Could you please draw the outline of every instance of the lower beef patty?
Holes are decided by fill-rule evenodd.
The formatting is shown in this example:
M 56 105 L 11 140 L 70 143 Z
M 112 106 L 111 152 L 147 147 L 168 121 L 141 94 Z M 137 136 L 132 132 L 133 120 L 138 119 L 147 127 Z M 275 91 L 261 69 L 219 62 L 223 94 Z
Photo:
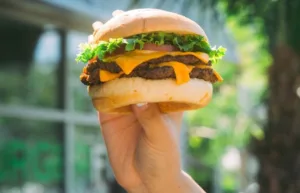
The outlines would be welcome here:
M 137 77 L 142 77 L 142 78 L 155 80 L 172 78 L 174 79 L 176 78 L 175 73 L 172 67 L 167 66 L 157 67 L 152 67 L 158 64 L 163 62 L 176 61 L 181 62 L 189 65 L 198 64 L 203 64 L 199 59 L 191 55 L 185 56 L 166 56 L 159 58 L 150 60 L 141 64 L 128 75 L 122 74 L 120 78 Z M 84 69 L 82 74 L 80 75 L 80 79 L 83 84 L 88 85 L 98 85 L 103 83 L 99 79 L 99 70 L 106 70 L 113 73 L 117 73 L 121 72 L 121 68 L 113 62 L 109 63 L 105 63 L 98 60 L 97 62 L 91 63 L 87 65 Z M 218 80 L 214 74 L 212 69 L 203 69 L 195 68 L 191 71 L 190 76 L 192 78 L 196 78 L 211 82 L 212 84 Z M 211 65 L 210 63 L 205 65 Z

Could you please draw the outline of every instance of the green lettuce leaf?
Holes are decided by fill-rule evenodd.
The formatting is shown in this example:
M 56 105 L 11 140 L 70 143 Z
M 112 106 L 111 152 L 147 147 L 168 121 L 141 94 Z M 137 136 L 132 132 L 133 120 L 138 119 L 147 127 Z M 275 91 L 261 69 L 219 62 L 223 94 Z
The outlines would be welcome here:
M 125 39 L 121 38 L 114 39 L 110 39 L 107 41 L 101 41 L 95 45 L 91 45 L 87 43 L 79 45 L 80 51 L 76 58 L 76 61 L 86 63 L 91 59 L 97 56 L 102 61 L 107 53 L 112 53 L 121 46 L 125 46 L 125 51 L 131 51 L 137 48 L 137 44 L 139 49 L 143 49 L 144 43 L 153 43 L 157 45 L 169 44 L 178 47 L 180 51 L 185 52 L 203 52 L 208 54 L 212 63 L 216 63 L 226 54 L 226 49 L 222 47 L 211 47 L 204 37 L 199 35 L 180 35 L 172 33 L 156 32 L 152 33 L 140 34 L 129 37 Z
M 209 53 L 209 57 L 212 63 L 217 63 L 225 54 L 227 50 L 227 49 L 221 46 L 217 48 L 213 47 L 211 51 Z

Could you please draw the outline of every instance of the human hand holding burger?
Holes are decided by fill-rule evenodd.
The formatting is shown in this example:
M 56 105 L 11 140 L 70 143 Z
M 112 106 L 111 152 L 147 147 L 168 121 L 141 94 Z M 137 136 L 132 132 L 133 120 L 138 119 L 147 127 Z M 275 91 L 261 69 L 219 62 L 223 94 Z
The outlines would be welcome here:
M 100 113 L 100 120 L 102 133 L 108 152 L 109 159 L 115 175 L 116 179 L 120 185 L 130 193 L 163 193 L 167 192 L 174 193 L 184 193 L 188 192 L 203 193 L 200 187 L 181 170 L 181 164 L 179 146 L 179 133 L 181 125 L 182 113 L 176 112 L 177 113 L 162 114 L 156 104 L 146 104 L 142 106 L 133 105 L 132 109 L 134 113 L 129 115 L 113 115 Z
M 109 159 L 118 183 L 131 193 L 140 193 L 193 192 L 197 193 L 204 192 L 181 168 L 179 145 L 179 134 L 183 111 L 202 108 L 208 104 L 212 96 L 212 83 L 223 80 L 219 74 L 212 69 L 211 65 L 224 55 L 225 48 L 212 49 L 202 28 L 190 19 L 177 14 L 155 9 L 138 9 L 125 12 L 120 11 L 113 13 L 114 17 L 105 24 L 98 22 L 94 24 L 94 34 L 89 37 L 89 43 L 82 45 L 82 52 L 78 55 L 77 60 L 88 64 L 84 68 L 80 78 L 82 82 L 88 86 L 88 91 L 92 99 L 94 107 L 98 110 L 102 133 L 108 152 Z

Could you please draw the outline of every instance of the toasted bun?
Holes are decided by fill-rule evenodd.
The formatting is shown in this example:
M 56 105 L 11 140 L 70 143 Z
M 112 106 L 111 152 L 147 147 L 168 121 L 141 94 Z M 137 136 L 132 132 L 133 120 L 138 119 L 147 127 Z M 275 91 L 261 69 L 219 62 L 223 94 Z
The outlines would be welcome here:
M 157 9 L 147 8 L 149 9 L 137 9 L 119 13 L 94 32 L 94 36 L 95 44 L 99 41 L 105 41 L 111 38 L 116 38 L 127 37 L 138 34 L 154 32 L 158 31 L 169 32 L 180 34 L 197 34 L 203 36 L 209 41 L 204 31 L 197 23 L 190 19 L 184 16 L 175 13 Z
M 179 85 L 173 79 L 155 80 L 149 80 L 137 77 L 133 78 L 121 78 L 110 81 L 100 86 L 97 85 L 88 87 L 88 92 L 92 99 L 94 107 L 100 112 L 111 113 L 130 113 L 131 109 L 130 105 L 140 103 L 157 103 L 161 111 L 165 113 L 171 112 L 191 110 L 202 108 L 208 104 L 212 96 L 213 87 L 211 83 L 200 79 L 192 79 L 187 83 Z

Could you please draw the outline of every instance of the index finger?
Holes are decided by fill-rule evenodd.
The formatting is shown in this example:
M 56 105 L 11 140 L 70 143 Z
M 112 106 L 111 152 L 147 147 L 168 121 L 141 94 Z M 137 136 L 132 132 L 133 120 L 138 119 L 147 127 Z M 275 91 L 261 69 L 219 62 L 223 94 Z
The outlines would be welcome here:
M 98 118 L 100 122 L 100 124 L 105 124 L 106 122 L 114 120 L 119 118 L 123 115 L 114 114 L 110 114 L 98 112 Z

